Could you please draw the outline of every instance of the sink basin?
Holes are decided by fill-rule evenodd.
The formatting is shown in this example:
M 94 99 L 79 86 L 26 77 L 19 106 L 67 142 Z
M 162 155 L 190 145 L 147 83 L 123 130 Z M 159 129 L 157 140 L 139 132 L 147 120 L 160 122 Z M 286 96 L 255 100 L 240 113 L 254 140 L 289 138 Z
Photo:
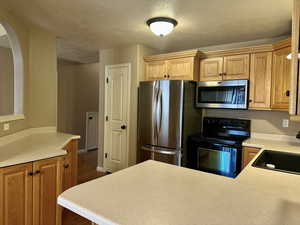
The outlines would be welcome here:
M 255 161 L 252 165 L 252 166 L 260 168 L 266 169 L 283 172 L 296 174 L 300 174 L 300 154 L 291 153 L 275 151 L 268 150 L 264 150 Z

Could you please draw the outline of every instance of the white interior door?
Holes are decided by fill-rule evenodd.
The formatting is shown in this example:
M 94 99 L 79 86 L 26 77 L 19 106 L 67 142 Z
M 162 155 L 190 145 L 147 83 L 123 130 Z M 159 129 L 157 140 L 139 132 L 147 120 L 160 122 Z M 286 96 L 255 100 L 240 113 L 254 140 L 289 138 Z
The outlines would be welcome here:
M 106 66 L 105 70 L 106 74 L 105 97 L 105 125 L 104 148 L 104 166 L 105 170 L 112 172 L 128 167 L 128 146 L 129 142 L 128 138 L 129 130 L 129 114 L 130 92 L 130 64 L 124 64 L 118 65 Z

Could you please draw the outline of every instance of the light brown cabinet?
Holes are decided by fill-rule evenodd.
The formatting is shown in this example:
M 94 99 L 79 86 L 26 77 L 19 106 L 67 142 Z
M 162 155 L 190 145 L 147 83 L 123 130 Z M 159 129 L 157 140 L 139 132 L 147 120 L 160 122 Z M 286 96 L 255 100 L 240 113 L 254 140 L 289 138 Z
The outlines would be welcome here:
M 33 162 L 24 164 L 0 168 L 0 225 L 61 225 L 62 209 L 57 204 L 57 196 L 63 191 L 77 184 L 77 156 L 78 140 L 71 140 L 66 146 L 67 155 Z
M 145 72 L 146 76 L 146 80 L 161 80 L 166 79 L 166 65 L 165 61 L 155 61 L 153 62 L 147 62 L 146 65 L 146 70 Z
M 0 225 L 33 225 L 33 210 L 32 206 L 33 200 L 33 176 L 31 176 L 33 170 L 32 163 L 29 163 L 20 165 L 8 167 L 0 169 Z
M 200 61 L 200 81 L 218 81 L 222 80 L 223 66 L 223 58 L 221 57 L 215 57 L 217 58 L 212 58 L 204 59 Z
M 62 173 L 63 157 L 57 157 L 51 159 L 43 160 L 31 163 L 7 167 L 0 169 L 0 225 L 61 225 L 61 208 L 56 203 L 57 196 L 62 192 L 62 180 L 63 178 Z
M 257 53 L 251 54 L 251 65 L 250 72 L 249 105 L 249 109 L 270 109 L 271 93 L 271 86 L 272 56 L 272 52 L 265 52 L 261 53 Z
M 145 57 L 145 80 L 149 81 L 154 80 L 192 80 L 197 81 L 199 74 L 199 65 L 198 50 L 191 50 L 193 51 L 181 52 L 173 53 L 160 55 L 152 56 Z
M 240 55 L 235 55 L 231 56 L 219 57 L 209 58 L 201 60 L 200 65 L 200 81 L 209 81 L 228 80 L 249 79 L 249 75 L 250 67 L 249 69 L 250 61 L 249 54 L 244 54 Z
M 243 147 L 242 162 L 242 168 L 246 167 L 249 163 L 256 155 L 260 150 L 259 148 L 247 147 Z
M 291 61 L 287 59 L 287 55 L 291 53 L 291 49 L 290 47 L 286 47 L 275 51 L 273 53 L 273 60 L 272 77 L 271 100 L 271 108 L 274 109 L 284 110 L 288 110 L 289 104 L 290 87 L 291 73 Z
M 67 150 L 67 155 L 65 156 L 64 167 L 63 191 L 64 191 L 76 185 L 77 185 L 78 169 L 78 140 L 71 140 L 65 147 L 66 152 Z
M 224 57 L 224 69 L 223 80 L 230 80 L 245 79 L 249 79 L 249 73 L 250 69 L 249 67 L 250 63 L 249 54 L 242 54 L 244 55 L 240 55 L 228 56 Z
M 33 178 L 33 225 L 60 225 L 62 216 L 62 208 L 57 205 L 57 199 L 58 195 L 62 192 L 63 172 L 63 164 L 64 160 L 63 157 L 58 157 L 56 158 L 49 159 L 38 161 L 33 163 L 33 169 L 34 173 Z

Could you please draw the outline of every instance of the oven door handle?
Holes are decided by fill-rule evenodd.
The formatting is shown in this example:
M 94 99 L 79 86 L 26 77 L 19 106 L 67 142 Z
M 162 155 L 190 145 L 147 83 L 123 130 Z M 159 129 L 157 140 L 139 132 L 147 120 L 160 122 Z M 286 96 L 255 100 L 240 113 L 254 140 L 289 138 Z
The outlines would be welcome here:
M 217 153 L 222 152 L 229 152 L 229 153 L 233 151 L 223 150 L 224 149 L 220 150 L 210 149 L 208 148 L 198 147 L 197 150 L 204 150 L 214 152 L 219 152 Z M 237 148 L 231 147 L 229 148 L 234 149 L 235 149 Z M 224 147 L 226 147 L 225 145 Z
M 198 147 L 198 150 L 203 150 L 215 152 L 224 152 L 221 150 L 217 150 L 211 149 L 200 147 Z

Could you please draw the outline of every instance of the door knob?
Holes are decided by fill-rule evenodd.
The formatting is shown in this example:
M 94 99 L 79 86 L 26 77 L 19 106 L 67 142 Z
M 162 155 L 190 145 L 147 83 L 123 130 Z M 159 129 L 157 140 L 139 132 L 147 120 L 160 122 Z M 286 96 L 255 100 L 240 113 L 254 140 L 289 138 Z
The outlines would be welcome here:
M 126 129 L 126 125 L 123 125 L 122 124 L 121 129 L 125 130 Z

